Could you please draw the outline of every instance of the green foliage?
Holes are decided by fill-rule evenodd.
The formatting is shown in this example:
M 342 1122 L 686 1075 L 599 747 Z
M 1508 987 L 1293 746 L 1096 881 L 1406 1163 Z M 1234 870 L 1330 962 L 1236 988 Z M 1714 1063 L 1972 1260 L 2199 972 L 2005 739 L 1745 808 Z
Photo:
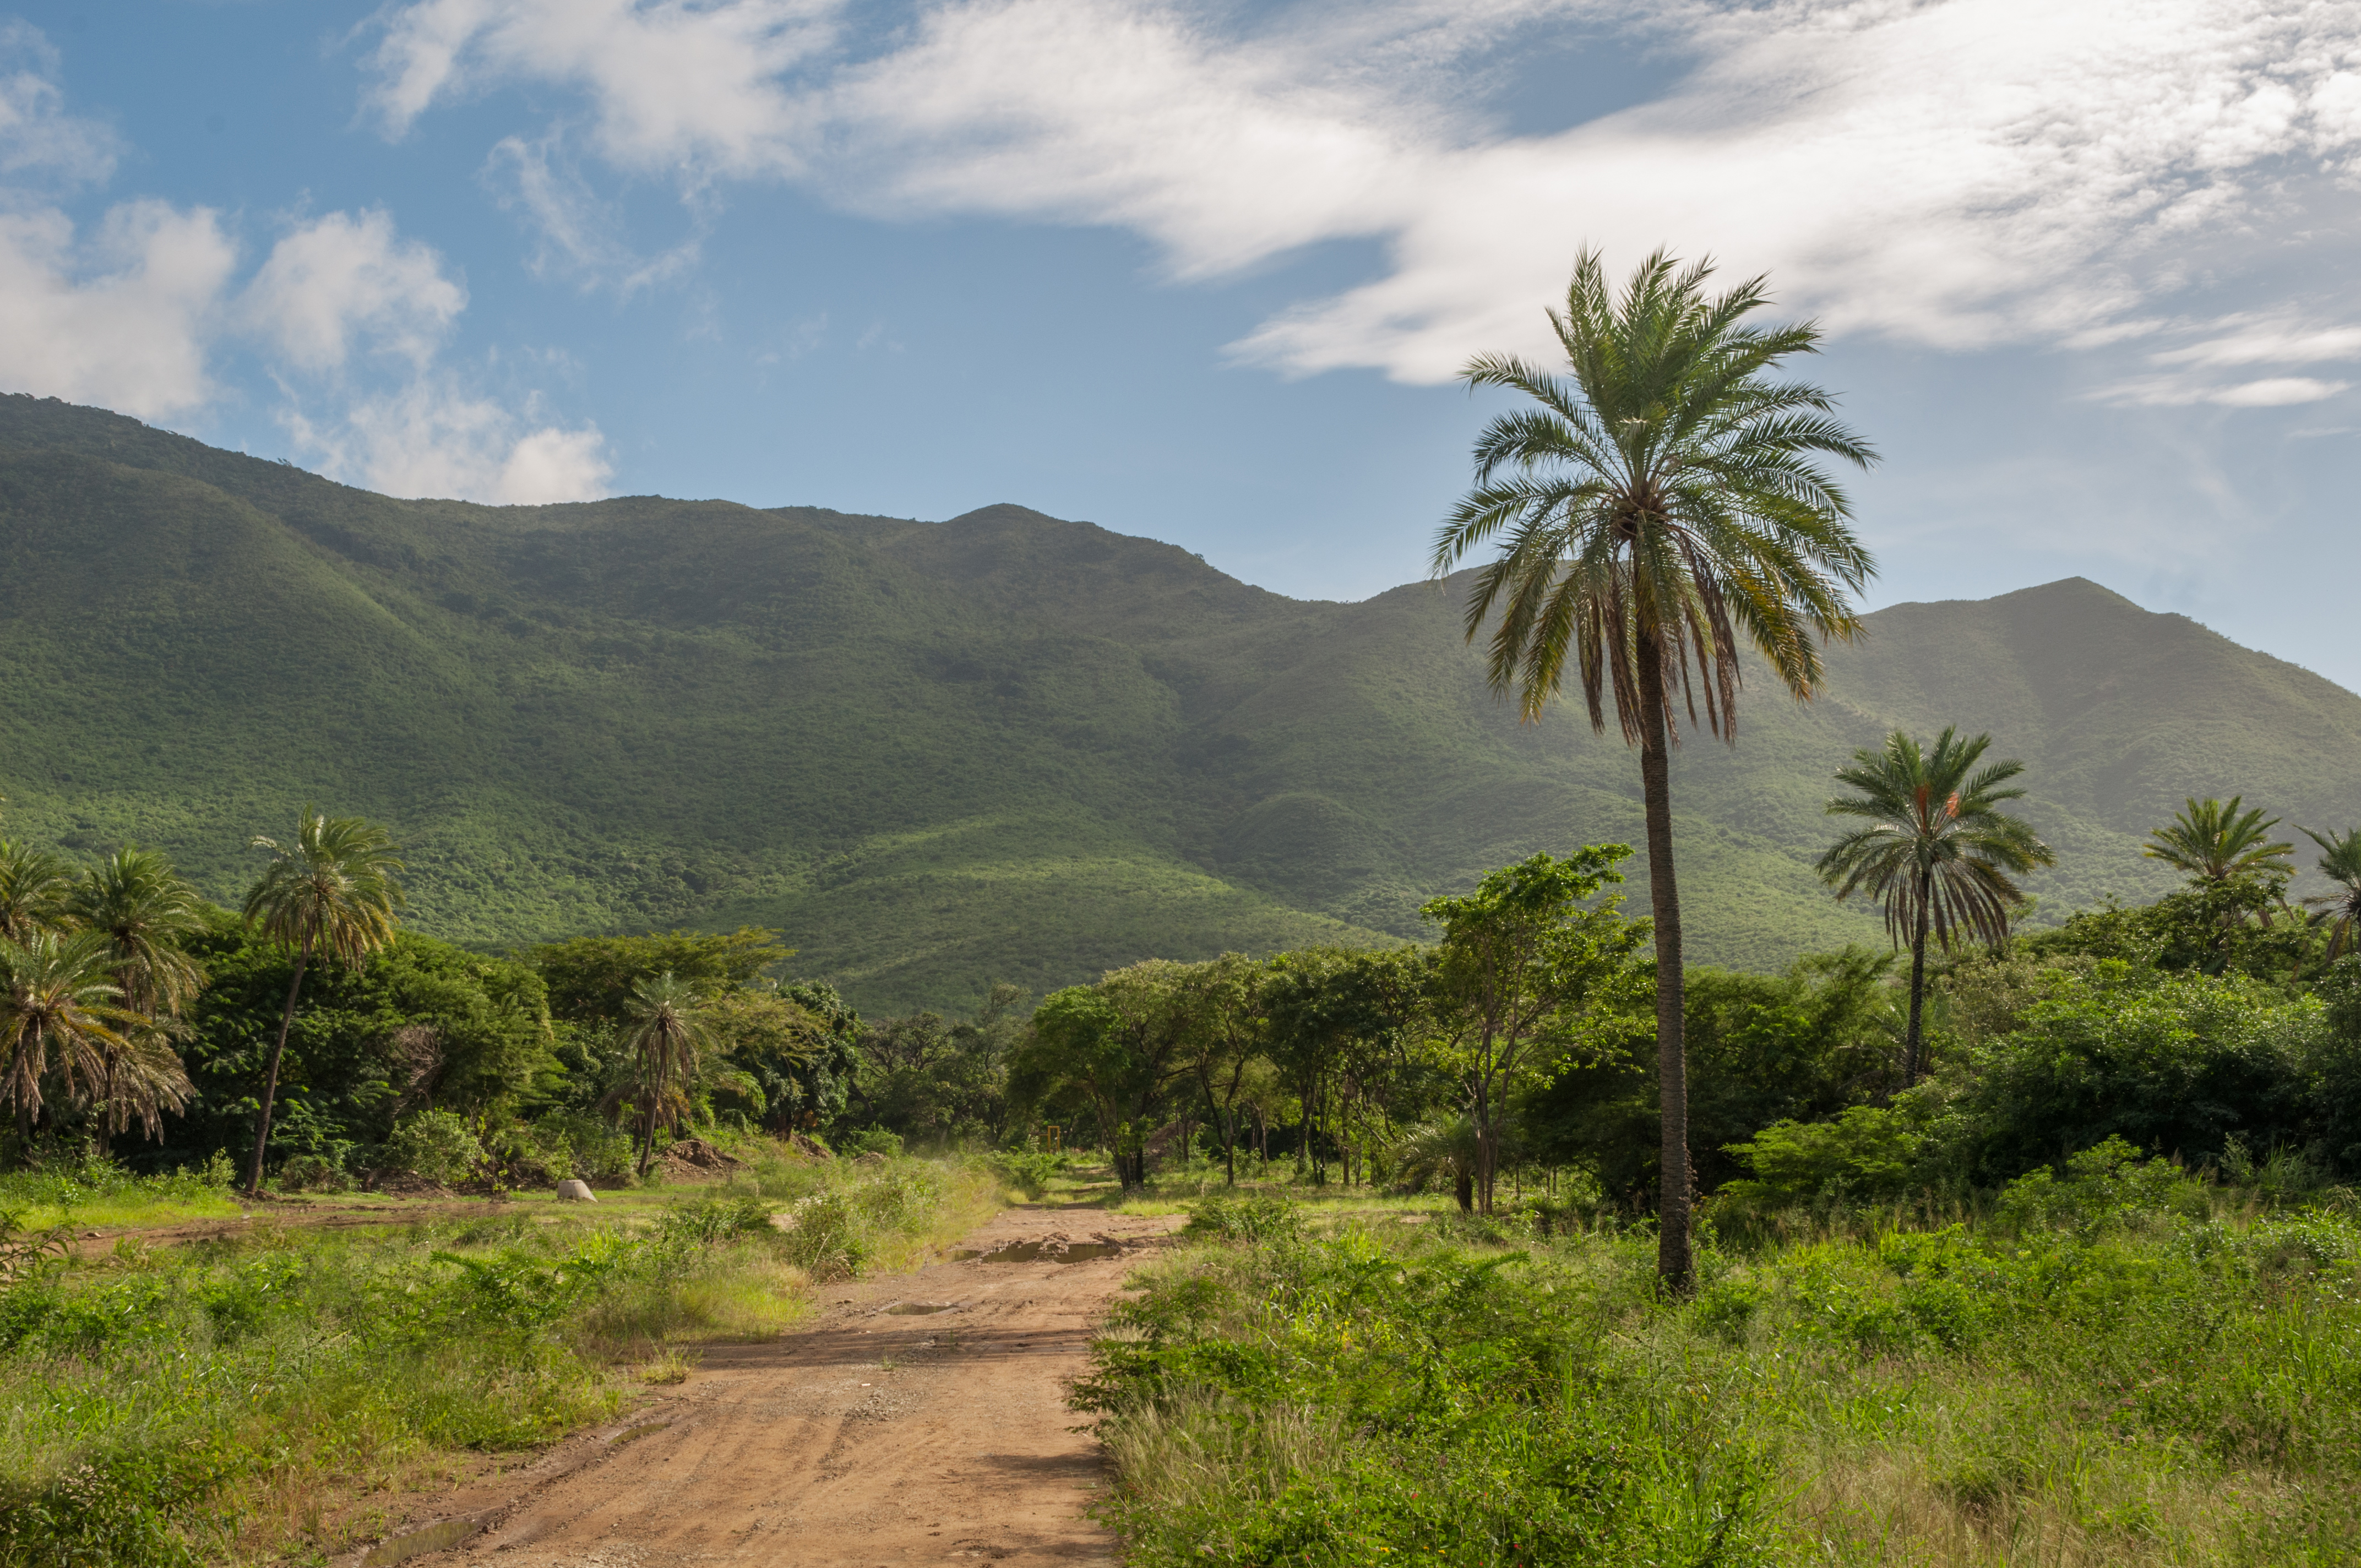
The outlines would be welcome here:
M 1244 1241 L 1260 1244 L 1298 1237 L 1303 1230 L 1298 1208 L 1282 1198 L 1263 1194 L 1235 1196 L 1210 1195 L 1192 1205 L 1185 1233 L 1226 1241 Z
M 385 1145 L 382 1158 L 389 1168 L 410 1172 L 433 1182 L 449 1186 L 466 1179 L 484 1158 L 485 1152 L 476 1135 L 462 1118 L 447 1111 L 427 1110 L 416 1113 L 397 1124 Z
M 1889 981 L 1893 960 L 1887 954 L 1857 948 L 1800 960 L 1778 977 L 1692 970 L 1686 990 L 1692 1158 L 1705 1191 L 1743 1173 L 1727 1148 L 1781 1121 L 1817 1121 L 1869 1101 L 1895 1083 L 1900 1029 Z M 1653 1038 L 1637 1038 L 1572 1067 L 1528 1095 L 1522 1107 L 1536 1157 L 1588 1168 L 1609 1192 L 1626 1198 L 1653 1191 L 1658 1147 Z
M 2317 1058 L 2323 1010 L 2312 1000 L 2290 1001 L 2244 978 L 2136 970 L 2119 960 L 2106 960 L 2086 973 L 2053 973 L 2039 998 L 2025 1008 L 2015 1029 L 1987 1048 L 1962 1106 L 1972 1125 L 1971 1168 L 1984 1180 L 2006 1178 L 2114 1137 L 2196 1164 L 2217 1159 L 2233 1133 L 2257 1147 L 2307 1142 L 2312 1112 L 2304 1091 L 2305 1062 Z
M 2020 1559 L 2031 1541 L 2103 1541 L 2111 1561 L 2265 1564 L 2339 1561 L 2361 1523 L 2361 1298 L 2353 1289 L 2361 1223 L 2334 1210 L 2250 1217 L 2171 1165 L 2111 1144 L 2012 1188 L 1994 1223 L 1894 1223 L 1705 1255 L 1695 1300 L 1669 1308 L 1653 1297 L 1644 1243 L 1607 1232 L 1497 1247 L 1358 1230 L 1203 1248 L 1147 1272 L 1075 1394 L 1111 1448 L 1117 1481 L 1104 1511 L 1139 1563 L 1585 1562 L 1613 1564 L 1957 1561 L 1960 1541 Z
M 718 995 L 747 988 L 795 953 L 781 944 L 776 931 L 745 926 L 727 935 L 683 931 L 641 936 L 582 937 L 530 949 L 520 956 L 538 971 L 546 988 L 553 1016 L 573 1023 L 612 1021 L 627 1015 L 635 986 L 667 972 L 687 986 Z
M 1752 1176 L 1726 1183 L 1719 1191 L 1730 1199 L 1765 1207 L 1816 1201 L 1825 1198 L 1877 1200 L 1895 1197 L 1925 1186 L 1928 1175 L 1924 1157 L 1929 1139 L 1926 1128 L 1930 1097 L 1916 1091 L 1894 1106 L 1850 1105 L 1831 1120 L 1808 1123 L 1780 1121 L 1760 1130 L 1751 1140 L 1727 1146 L 1726 1153 L 1747 1163 Z
M 477 954 L 405 930 L 356 970 L 330 965 L 312 970 L 290 1036 L 273 1124 L 271 1157 L 314 1155 L 341 1168 L 390 1136 L 398 1115 L 430 1107 L 470 1115 L 519 1109 L 557 1071 L 543 984 L 535 971 L 511 960 Z M 199 1097 L 184 1117 L 168 1124 L 162 1148 L 130 1155 L 147 1164 L 201 1164 L 215 1148 L 248 1149 L 254 1089 L 277 1030 L 292 969 L 292 954 L 225 916 L 193 945 L 212 981 L 191 1010 L 185 1058 Z

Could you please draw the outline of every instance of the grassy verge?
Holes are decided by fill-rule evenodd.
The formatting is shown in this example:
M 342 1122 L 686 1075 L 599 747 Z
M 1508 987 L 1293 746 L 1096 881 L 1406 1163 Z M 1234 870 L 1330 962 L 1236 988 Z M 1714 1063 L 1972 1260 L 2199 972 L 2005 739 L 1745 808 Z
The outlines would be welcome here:
M 651 1214 L 517 1209 L 484 1220 L 331 1233 L 269 1223 L 225 1240 L 151 1249 L 128 1237 L 101 1260 L 49 1260 L 0 1290 L 0 1565 L 184 1564 L 315 1559 L 375 1533 L 368 1514 L 329 1524 L 342 1499 L 427 1478 L 453 1453 L 532 1448 L 628 1404 L 631 1368 L 652 1382 L 677 1377 L 685 1344 L 774 1333 L 805 1313 L 812 1278 L 894 1266 L 999 1200 L 991 1174 L 965 1165 L 902 1159 L 869 1168 L 774 1165 Z
M 213 1169 L 156 1177 L 137 1177 L 104 1159 L 88 1158 L 75 1166 L 0 1175 L 0 1211 L 21 1231 L 39 1231 L 61 1224 L 109 1227 L 165 1225 L 192 1220 L 235 1217 L 243 1211 L 229 1188 L 234 1176 L 225 1157 L 217 1157 Z
M 1095 1413 L 1121 1477 L 1109 1509 L 1136 1564 L 1229 1563 L 2135 1564 L 2352 1563 L 2361 1516 L 2361 1228 L 2347 1207 L 2271 1213 L 2159 1166 L 2096 1169 L 2014 1194 L 1980 1223 L 1914 1227 L 1891 1216 L 1760 1229 L 1754 1244 L 1707 1252 L 1704 1289 L 1690 1302 L 1663 1305 L 1652 1290 L 1653 1239 L 1603 1233 L 1513 1240 L 1467 1225 L 1314 1224 L 1270 1200 L 1208 1203 L 1192 1224 L 1202 1245 L 1147 1271 L 1077 1398 Z

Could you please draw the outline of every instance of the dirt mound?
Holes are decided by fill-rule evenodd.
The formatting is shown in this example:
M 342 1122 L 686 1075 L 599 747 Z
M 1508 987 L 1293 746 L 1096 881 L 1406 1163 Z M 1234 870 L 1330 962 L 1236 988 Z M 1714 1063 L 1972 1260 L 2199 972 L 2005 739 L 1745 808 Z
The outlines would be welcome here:
M 748 1168 L 746 1162 L 727 1154 L 700 1138 L 690 1137 L 677 1141 L 664 1151 L 662 1159 L 667 1177 L 695 1180 L 724 1177 L 737 1170 Z
M 1122 1255 L 1129 1245 L 1125 1238 L 1102 1232 L 1088 1240 L 1076 1240 L 1061 1233 L 1018 1239 L 986 1251 L 958 1251 L 952 1255 L 955 1260 L 972 1259 L 984 1263 L 1026 1263 L 1029 1262 L 1082 1263 Z
M 791 1147 L 797 1153 L 817 1160 L 831 1160 L 835 1157 L 831 1151 L 813 1138 L 802 1134 L 796 1134 L 788 1140 Z

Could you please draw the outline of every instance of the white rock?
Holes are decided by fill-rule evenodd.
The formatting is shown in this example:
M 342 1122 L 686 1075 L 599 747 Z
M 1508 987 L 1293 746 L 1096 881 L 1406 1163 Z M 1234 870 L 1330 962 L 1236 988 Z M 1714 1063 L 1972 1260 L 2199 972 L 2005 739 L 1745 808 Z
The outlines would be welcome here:
M 595 1195 L 587 1183 L 577 1179 L 568 1179 L 558 1183 L 555 1193 L 559 1201 L 598 1202 Z

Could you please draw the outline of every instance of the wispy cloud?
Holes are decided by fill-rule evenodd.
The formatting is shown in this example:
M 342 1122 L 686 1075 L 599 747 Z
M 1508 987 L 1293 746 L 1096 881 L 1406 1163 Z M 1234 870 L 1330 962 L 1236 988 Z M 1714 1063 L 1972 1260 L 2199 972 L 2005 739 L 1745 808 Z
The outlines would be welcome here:
M 701 189 L 733 179 L 794 179 L 853 209 L 891 216 L 966 213 L 1126 227 L 1153 240 L 1176 279 L 1218 277 L 1325 239 L 1377 239 L 1389 258 L 1378 278 L 1277 315 L 1237 345 L 1240 356 L 1297 372 L 1367 365 L 1417 381 L 1447 378 L 1472 349 L 1525 343 L 1577 247 L 1592 242 L 1628 260 L 1663 242 L 1773 275 L 1784 300 L 1832 326 L 1949 347 L 2116 336 L 2188 284 L 2197 254 L 2213 263 L 2274 244 L 2291 172 L 2311 171 L 2314 199 L 2347 207 L 2361 129 L 2361 7 L 2218 0 L 1773 0 L 1758 5 L 1566 3 L 1303 5 L 1246 20 L 1231 6 L 1162 0 L 935 0 L 893 35 L 862 40 L 826 1 L 428 0 L 392 12 L 376 56 L 372 104 L 394 132 L 451 96 L 519 81 L 574 87 L 587 104 L 585 144 L 617 170 Z M 1660 100 L 1544 135 L 1502 135 L 1478 92 L 1514 50 L 1553 28 L 1616 27 L 1694 65 Z

